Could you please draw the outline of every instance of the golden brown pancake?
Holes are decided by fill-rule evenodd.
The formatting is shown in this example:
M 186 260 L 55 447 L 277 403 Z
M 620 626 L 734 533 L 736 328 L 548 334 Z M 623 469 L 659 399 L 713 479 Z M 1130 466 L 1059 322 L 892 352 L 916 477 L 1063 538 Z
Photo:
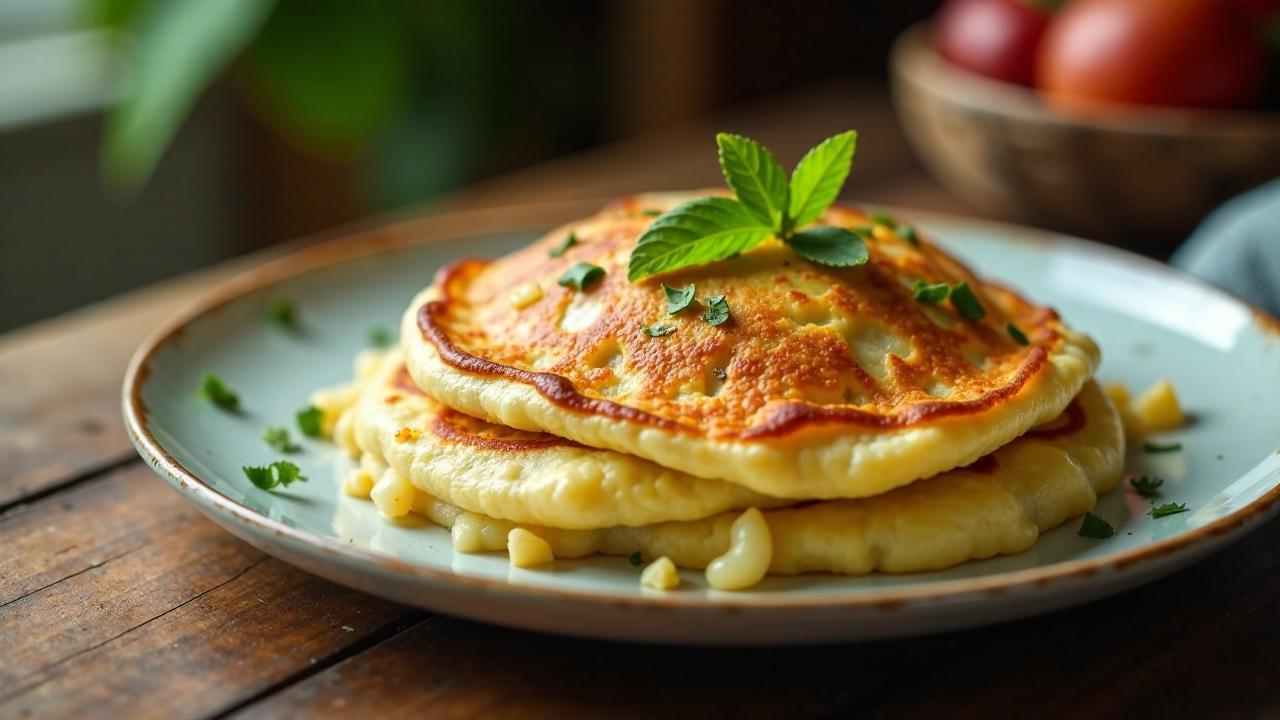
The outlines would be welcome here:
M 616 203 L 595 216 L 556 230 L 529 247 L 493 261 L 467 260 L 445 269 L 406 311 L 401 335 L 415 382 L 449 408 L 519 430 L 547 432 L 592 447 L 628 453 L 695 476 L 722 479 L 771 496 L 803 499 L 869 496 L 976 460 L 1063 411 L 1092 374 L 1099 356 L 1091 339 L 1064 326 L 1055 312 L 981 279 L 926 239 L 913 243 L 883 225 L 867 241 L 871 260 L 858 268 L 830 268 L 806 261 L 772 238 L 736 258 L 632 283 L 625 272 L 630 252 L 654 215 L 691 196 L 647 194 Z M 986 313 L 979 321 L 965 319 L 949 301 L 934 305 L 913 298 L 917 280 L 971 287 Z M 581 291 L 556 283 L 567 268 L 581 261 L 605 268 L 604 278 Z M 671 316 L 660 283 L 696 286 L 699 303 Z M 866 213 L 838 205 L 825 213 L 818 223 L 852 228 L 870 223 Z M 725 296 L 732 319 L 715 327 L 701 318 L 708 297 Z M 641 328 L 659 324 L 676 328 L 672 334 L 652 338 Z M 570 231 L 578 241 L 557 258 L 551 256 Z M 1030 340 L 1023 346 L 1006 329 L 1012 323 Z

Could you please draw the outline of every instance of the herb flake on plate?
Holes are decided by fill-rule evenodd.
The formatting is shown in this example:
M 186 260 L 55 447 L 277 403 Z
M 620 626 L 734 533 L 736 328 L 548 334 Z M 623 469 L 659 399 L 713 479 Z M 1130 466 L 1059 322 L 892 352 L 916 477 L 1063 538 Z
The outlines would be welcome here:
M 301 473 L 299 466 L 284 460 L 280 460 L 265 466 L 247 466 L 241 467 L 245 475 L 257 488 L 264 490 L 272 490 L 279 486 L 287 487 L 295 482 L 304 482 L 309 479 Z
M 1184 503 L 1180 504 L 1176 503 L 1167 503 L 1160 505 L 1153 505 L 1147 514 L 1153 519 L 1158 519 L 1182 513 L 1189 512 L 1188 506 Z
M 1151 441 L 1145 441 L 1142 446 L 1144 452 L 1151 454 L 1167 453 L 1181 451 L 1183 448 L 1182 444 L 1177 442 L 1163 444 Z
M 379 349 L 384 349 L 392 345 L 393 341 L 393 337 L 391 331 L 384 326 L 379 325 L 370 328 L 368 337 L 369 345 L 374 348 Z
M 296 414 L 296 422 L 300 432 L 307 437 L 319 437 L 321 434 L 323 415 L 323 411 L 317 407 L 312 405 L 300 410 Z
M 1153 498 L 1160 496 L 1160 489 L 1163 485 L 1165 481 L 1161 478 L 1152 476 L 1143 476 L 1139 477 L 1130 478 L 1130 484 L 1136 493 L 1145 498 Z
M 295 303 L 292 299 L 285 297 L 275 297 L 270 300 L 267 307 L 267 318 L 285 330 L 295 331 L 299 330 L 299 324 L 297 308 Z
M 1113 526 L 1101 517 L 1091 512 L 1086 512 L 1081 525 L 1078 531 L 1078 536 L 1103 539 L 1113 536 L 1115 531 Z
M 262 438 L 266 444 L 280 452 L 288 454 L 298 452 L 302 447 L 292 442 L 288 429 L 282 426 L 271 426 L 265 429 Z
M 240 408 L 240 401 L 238 395 L 231 390 L 218 375 L 206 372 L 202 378 L 200 395 L 221 409 L 236 413 Z

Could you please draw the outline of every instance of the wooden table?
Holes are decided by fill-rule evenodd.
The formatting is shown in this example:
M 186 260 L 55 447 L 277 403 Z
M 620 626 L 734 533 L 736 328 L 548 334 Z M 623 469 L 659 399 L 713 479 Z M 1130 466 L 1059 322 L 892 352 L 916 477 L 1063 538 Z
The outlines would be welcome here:
M 190 718 L 233 716 L 290 717 L 323 713 L 367 717 L 416 713 L 449 717 L 816 716 L 855 714 L 905 716 L 1257 716 L 1280 715 L 1280 524 L 1274 523 L 1214 558 L 1154 585 L 1088 606 L 1000 626 L 930 638 L 806 649 L 725 650 L 637 647 L 559 638 L 487 626 L 407 608 L 328 583 L 275 560 L 218 529 L 161 482 L 132 451 L 118 417 L 118 392 L 125 361 L 142 336 L 179 305 L 258 256 L 166 283 L 0 338 L 0 718 L 112 716 Z M 761 137 L 787 160 L 830 131 L 857 126 L 863 135 L 849 194 L 866 199 L 945 210 L 962 209 L 921 174 L 908 155 L 882 92 L 868 88 L 819 88 L 694 127 L 649 136 L 575 156 L 476 186 L 442 205 L 457 208 L 717 183 L 710 133 L 718 128 Z

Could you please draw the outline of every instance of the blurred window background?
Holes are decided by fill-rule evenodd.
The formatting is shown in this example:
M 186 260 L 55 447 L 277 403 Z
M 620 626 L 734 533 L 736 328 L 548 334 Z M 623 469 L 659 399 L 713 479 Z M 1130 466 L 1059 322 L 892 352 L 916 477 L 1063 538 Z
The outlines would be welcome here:
M 469 184 L 590 148 L 692 124 L 729 106 L 759 110 L 786 97 L 841 98 L 839 125 L 881 118 L 863 152 L 890 156 L 902 184 L 945 191 L 981 214 L 1083 234 L 1165 258 L 1211 209 L 1280 172 L 1280 0 L 899 0 L 895 2 L 723 0 L 0 0 L 0 332 L 258 248 L 390 211 L 426 213 Z M 1214 237 L 1196 240 L 1197 257 L 1218 258 L 1223 242 L 1242 248 L 1212 273 L 1184 252 L 1175 262 L 1239 292 L 1238 267 L 1279 267 L 1270 229 L 1280 208 L 1280 182 L 1218 216 Z M 897 123 L 886 111 L 892 83 Z

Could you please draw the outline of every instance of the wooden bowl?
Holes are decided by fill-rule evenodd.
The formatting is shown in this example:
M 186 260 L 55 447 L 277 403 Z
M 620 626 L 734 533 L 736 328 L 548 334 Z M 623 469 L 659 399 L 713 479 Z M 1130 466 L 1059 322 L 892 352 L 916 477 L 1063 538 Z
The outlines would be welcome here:
M 987 79 L 955 67 L 936 54 L 929 42 L 929 28 L 923 24 L 909 29 L 896 41 L 890 57 L 894 104 L 910 144 L 935 176 L 958 195 L 994 213 L 1158 253 L 1186 235 L 1212 208 L 1235 195 L 1280 174 L 1280 118 L 1276 114 L 1202 111 L 1161 108 L 1109 108 L 1104 114 L 1069 115 L 1046 105 L 1036 91 Z

